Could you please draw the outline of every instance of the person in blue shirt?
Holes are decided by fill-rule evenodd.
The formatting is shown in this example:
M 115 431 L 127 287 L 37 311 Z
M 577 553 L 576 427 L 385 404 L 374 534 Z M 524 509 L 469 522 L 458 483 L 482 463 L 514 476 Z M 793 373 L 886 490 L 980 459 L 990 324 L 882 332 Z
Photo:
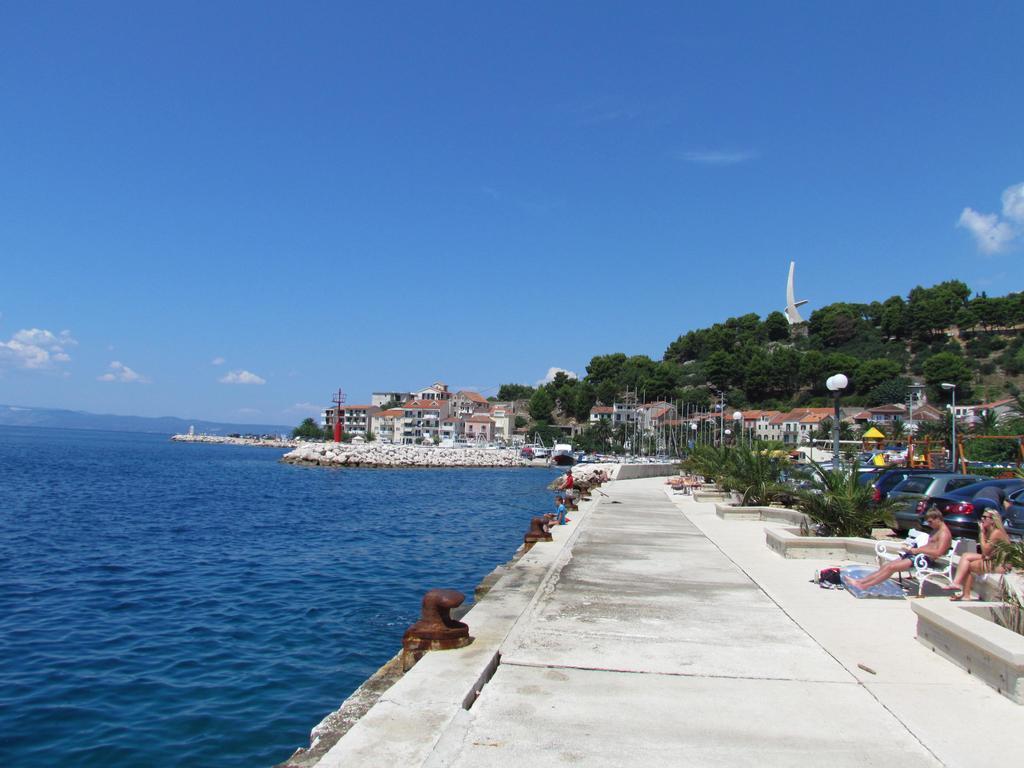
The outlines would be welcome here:
M 566 525 L 566 507 L 562 496 L 556 496 L 556 509 L 557 521 L 559 525 Z

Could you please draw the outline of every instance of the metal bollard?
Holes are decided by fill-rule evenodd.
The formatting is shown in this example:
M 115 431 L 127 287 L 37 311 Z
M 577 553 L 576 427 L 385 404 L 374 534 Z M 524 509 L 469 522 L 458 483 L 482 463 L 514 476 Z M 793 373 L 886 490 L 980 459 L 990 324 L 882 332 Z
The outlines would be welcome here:
M 451 618 L 450 611 L 463 603 L 466 597 L 456 590 L 432 589 L 425 594 L 422 603 L 421 618 L 407 629 L 403 636 L 403 648 L 402 659 L 403 671 L 408 671 L 428 651 L 454 649 L 464 647 L 472 642 L 467 624 Z
M 531 520 L 530 528 L 524 536 L 524 544 L 527 551 L 537 542 L 552 542 L 553 538 L 550 532 L 545 530 L 545 520 L 541 517 L 533 517 Z

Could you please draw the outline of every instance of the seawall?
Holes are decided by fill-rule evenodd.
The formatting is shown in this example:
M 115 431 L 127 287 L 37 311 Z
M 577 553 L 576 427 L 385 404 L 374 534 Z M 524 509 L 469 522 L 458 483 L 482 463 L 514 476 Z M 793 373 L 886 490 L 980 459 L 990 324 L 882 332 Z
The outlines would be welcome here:
M 589 500 L 581 500 L 568 525 L 553 528 L 553 542 L 540 543 L 527 551 L 521 546 L 510 561 L 497 567 L 476 587 L 474 603 L 460 616 L 454 615 L 469 624 L 474 643 L 460 651 L 428 653 L 409 673 L 402 674 L 399 655 L 390 660 L 312 730 L 310 747 L 298 750 L 278 768 L 325 768 L 338 765 L 359 765 L 370 755 L 372 764 L 418 765 L 421 750 L 429 749 L 451 720 L 469 708 L 500 662 L 499 649 L 515 626 L 537 600 L 551 576 L 572 557 L 572 545 L 585 519 L 608 497 L 604 491 L 595 489 Z M 675 464 L 619 465 L 610 473 L 619 480 L 670 475 L 675 472 Z M 604 489 L 617 487 L 614 481 Z M 524 533 L 529 521 L 524 518 Z

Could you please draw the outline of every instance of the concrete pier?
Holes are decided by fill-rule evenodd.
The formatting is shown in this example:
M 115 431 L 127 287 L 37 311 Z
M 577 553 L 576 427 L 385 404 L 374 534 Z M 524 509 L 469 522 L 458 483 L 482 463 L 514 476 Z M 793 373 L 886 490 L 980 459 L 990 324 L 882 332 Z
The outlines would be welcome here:
M 465 649 L 432 653 L 390 689 L 318 764 L 323 768 L 346 766 L 698 765 L 965 766 L 1012 761 L 1024 745 L 1024 710 L 915 641 L 915 618 L 908 601 L 863 601 L 807 583 L 815 568 L 832 563 L 784 559 L 765 546 L 764 521 L 719 519 L 712 504 L 669 494 L 662 477 L 612 482 L 580 507 L 571 524 L 555 530 L 555 541 L 534 545 L 465 617 L 475 641 Z

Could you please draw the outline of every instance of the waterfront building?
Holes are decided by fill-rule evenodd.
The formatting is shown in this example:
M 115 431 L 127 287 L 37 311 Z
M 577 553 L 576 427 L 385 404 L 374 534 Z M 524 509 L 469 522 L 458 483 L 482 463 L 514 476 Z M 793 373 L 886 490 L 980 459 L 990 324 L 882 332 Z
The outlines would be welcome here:
M 409 400 L 402 407 L 404 417 L 401 443 L 406 444 L 415 444 L 424 440 L 433 441 L 441 439 L 441 420 L 448 416 L 448 398 Z
M 631 424 L 636 420 L 637 416 L 635 403 L 629 403 L 613 402 L 612 420 L 613 426 L 619 426 L 623 424 Z
M 833 416 L 833 408 L 799 408 L 772 417 L 766 425 L 767 439 L 794 446 L 809 443 L 813 432 L 827 419 L 831 420 Z
M 931 422 L 940 421 L 943 417 L 943 412 L 927 403 L 914 404 L 912 413 L 906 404 L 886 404 L 866 409 L 860 410 L 852 415 L 851 420 L 856 424 L 864 426 L 869 424 L 876 425 L 885 435 L 896 421 L 903 422 L 907 433 L 916 432 L 919 425 L 923 422 Z
M 976 424 L 991 411 L 1000 419 L 1015 412 L 1015 399 L 1010 397 L 986 403 L 957 405 L 955 411 L 956 420 L 971 426 Z
M 451 399 L 453 395 L 449 390 L 448 385 L 442 382 L 438 381 L 427 387 L 410 393 L 410 399 L 415 401 L 424 400 L 440 400 L 447 401 Z
M 460 418 L 465 418 L 476 413 L 488 413 L 490 405 L 486 399 L 477 392 L 469 390 L 459 390 L 450 400 L 449 413 Z
M 371 416 L 371 430 L 380 442 L 387 443 L 401 443 L 404 427 L 404 410 L 400 408 L 379 411 Z
M 333 429 L 336 422 L 340 419 L 343 433 L 365 437 L 366 433 L 371 427 L 370 421 L 373 415 L 380 411 L 379 407 L 372 405 L 343 405 L 329 408 L 321 412 L 321 426 L 328 429 Z
M 371 404 L 376 406 L 381 407 L 389 403 L 403 403 L 412 398 L 412 394 L 408 392 L 374 392 L 371 396 Z
M 489 408 L 489 414 L 490 418 L 494 424 L 494 440 L 501 441 L 511 442 L 515 433 L 515 409 L 513 403 L 492 403 Z
M 645 432 L 659 429 L 664 426 L 666 422 L 674 418 L 677 414 L 675 406 L 663 401 L 647 403 L 636 406 L 634 413 L 637 421 Z
M 613 416 L 614 410 L 611 406 L 595 406 L 591 409 L 589 419 L 590 423 L 595 423 L 602 420 L 611 421 Z
M 441 432 L 440 434 L 442 442 L 448 444 L 448 440 L 452 443 L 463 440 L 466 435 L 466 424 L 464 419 L 451 415 L 441 419 Z
M 492 442 L 494 439 L 494 423 L 488 414 L 478 413 L 469 417 L 465 420 L 466 430 L 466 439 L 470 441 L 483 442 Z

